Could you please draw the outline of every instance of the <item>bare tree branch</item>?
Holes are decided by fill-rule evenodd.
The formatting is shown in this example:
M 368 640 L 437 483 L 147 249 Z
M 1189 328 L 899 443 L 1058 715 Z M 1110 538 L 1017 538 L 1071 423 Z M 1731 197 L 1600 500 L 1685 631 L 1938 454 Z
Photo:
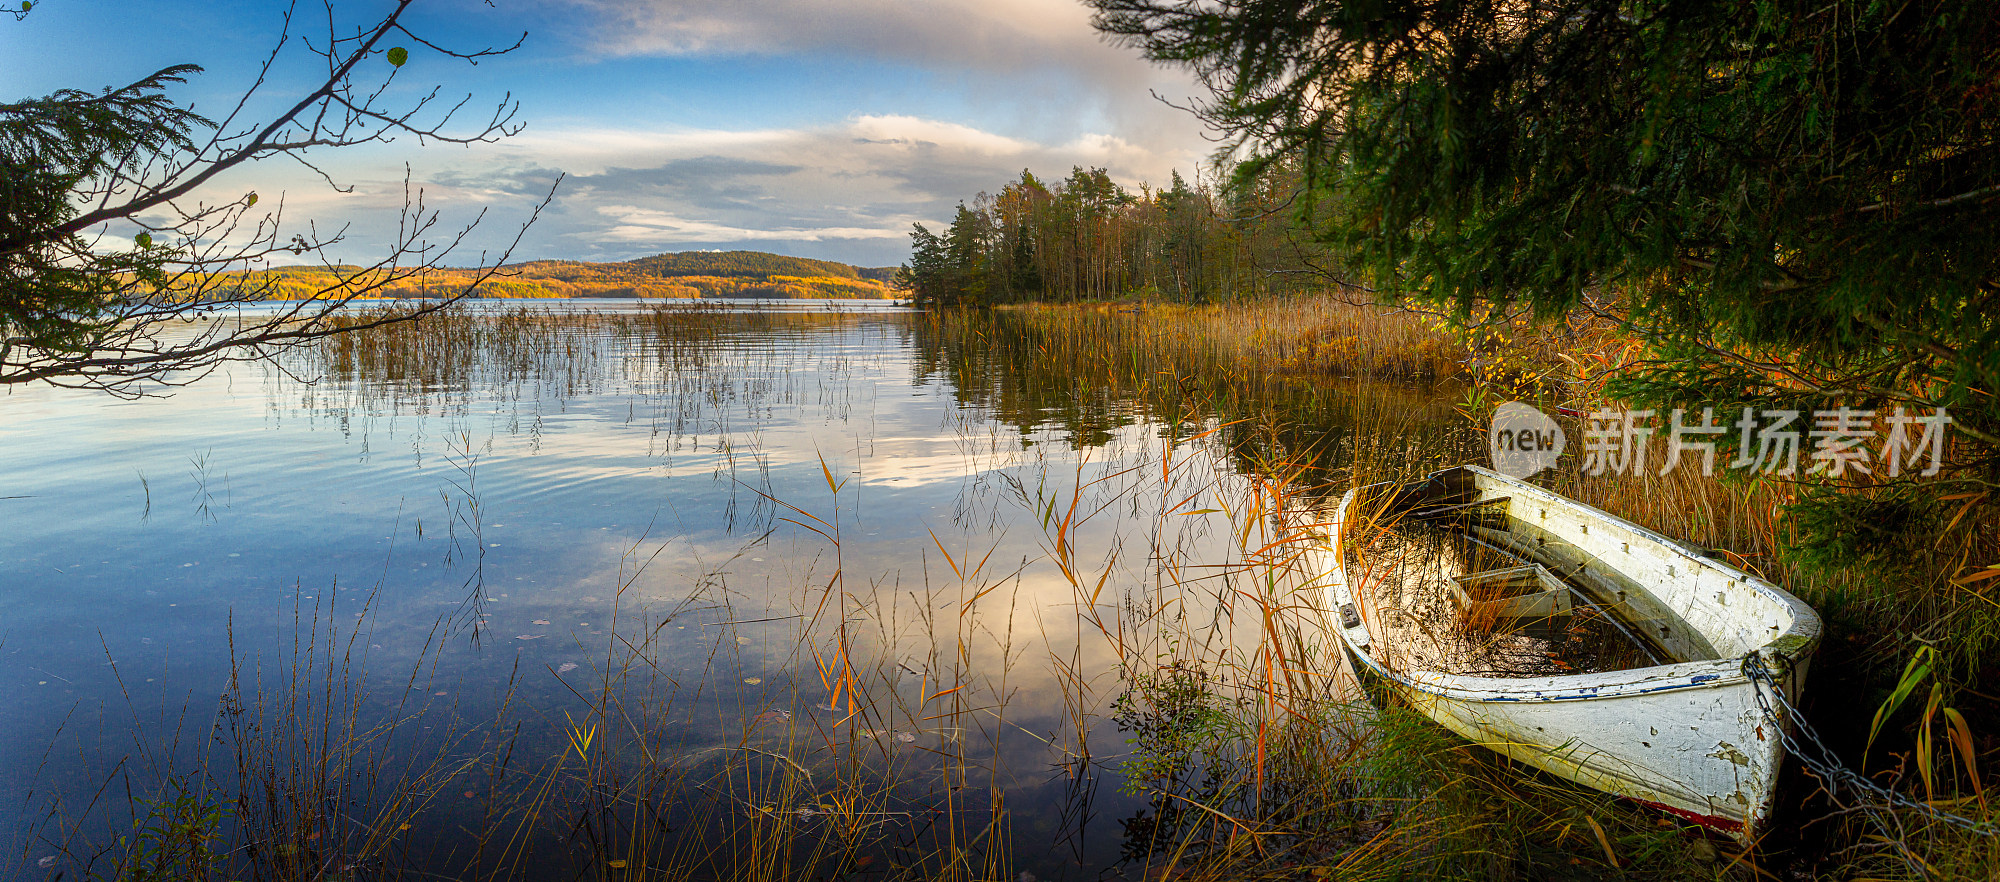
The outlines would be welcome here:
M 9 203 L 0 230 L 0 384 L 40 382 L 134 396 L 196 378 L 224 362 L 265 358 L 280 348 L 335 333 L 424 317 L 473 294 L 501 268 L 555 192 L 553 185 L 503 251 L 478 255 L 471 279 L 435 299 L 410 302 L 360 326 L 331 320 L 340 307 L 358 298 L 401 297 L 401 283 L 447 267 L 485 213 L 450 234 L 405 174 L 405 197 L 396 235 L 382 258 L 361 268 L 334 264 L 326 250 L 346 239 L 347 230 L 292 232 L 283 225 L 284 200 L 257 216 L 255 192 L 214 204 L 198 198 L 202 187 L 226 170 L 254 160 L 285 155 L 341 192 L 348 192 L 311 158 L 317 152 L 412 136 L 420 143 L 482 144 L 520 132 L 517 102 L 504 96 L 487 119 L 467 127 L 454 124 L 473 98 L 438 103 L 440 89 L 392 105 L 385 99 L 409 52 L 389 42 L 403 37 L 436 54 L 471 64 L 520 47 L 453 50 L 408 29 L 401 18 L 415 0 L 402 0 L 363 28 L 344 28 L 332 2 L 322 2 L 326 31 L 322 42 L 299 36 L 296 3 L 284 11 L 284 29 L 242 96 L 217 123 L 167 100 L 164 89 L 201 70 L 191 65 L 172 67 L 100 95 L 72 91 L 0 106 L 0 182 Z M 324 80 L 266 121 L 243 121 L 287 47 L 299 47 L 325 63 Z M 313 254 L 334 280 L 304 300 L 275 302 L 279 280 L 260 269 Z M 114 220 L 138 229 L 137 250 L 121 250 L 107 233 Z M 261 303 L 251 316 L 239 307 Z

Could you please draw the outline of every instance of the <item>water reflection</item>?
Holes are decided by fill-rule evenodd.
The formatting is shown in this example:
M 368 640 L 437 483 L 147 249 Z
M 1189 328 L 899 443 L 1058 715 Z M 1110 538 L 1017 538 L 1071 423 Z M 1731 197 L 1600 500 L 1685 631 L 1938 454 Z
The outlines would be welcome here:
M 1252 668 L 1273 608 L 1305 616 L 1304 584 L 1243 581 L 1366 439 L 1378 456 L 1436 451 L 1437 393 L 1234 375 L 1223 364 L 1149 359 L 1138 316 L 1057 328 L 1011 313 L 931 316 L 857 304 L 796 310 L 607 304 L 560 312 L 499 307 L 296 350 L 280 366 L 233 366 L 169 399 L 117 403 L 48 389 L 10 395 L 0 433 L 6 532 L 0 539 L 0 650 L 14 675 L 0 685 L 0 768 L 26 801 L 6 809 L 10 829 L 45 819 L 110 821 L 125 805 L 84 795 L 111 779 L 187 768 L 223 743 L 192 736 L 232 682 L 284 696 L 331 644 L 355 679 L 346 709 L 394 769 L 450 769 L 409 810 L 390 850 L 344 820 L 284 857 L 459 875 L 670 866 L 724 878 L 862 872 L 924 876 L 1083 878 L 1138 870 L 1164 834 L 1202 822 L 1161 791 L 1134 786 L 1131 763 L 1161 705 L 1133 682 L 1160 683 L 1154 664 Z M 1214 777 L 1225 758 L 1168 777 Z

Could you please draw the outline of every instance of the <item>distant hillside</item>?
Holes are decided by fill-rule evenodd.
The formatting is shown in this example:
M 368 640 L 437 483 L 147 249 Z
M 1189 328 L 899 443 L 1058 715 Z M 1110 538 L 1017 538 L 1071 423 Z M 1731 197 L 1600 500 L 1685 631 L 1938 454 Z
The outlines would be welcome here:
M 841 263 L 746 251 L 670 253 L 623 262 L 534 261 L 508 266 L 480 287 L 479 296 L 493 298 L 591 298 L 595 297 L 692 298 L 893 298 L 898 294 L 886 283 L 893 278 L 894 268 L 863 269 Z M 292 267 L 247 274 L 242 284 L 266 288 L 270 299 L 303 299 L 319 296 L 359 268 Z M 379 296 L 437 296 L 454 293 L 472 280 L 473 270 L 449 269 L 402 281 Z

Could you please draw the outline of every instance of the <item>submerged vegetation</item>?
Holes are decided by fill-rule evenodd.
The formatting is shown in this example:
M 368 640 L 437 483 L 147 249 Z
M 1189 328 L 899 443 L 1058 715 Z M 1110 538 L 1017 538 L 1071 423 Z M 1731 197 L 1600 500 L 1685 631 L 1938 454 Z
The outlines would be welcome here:
M 1413 717 L 1372 719 L 1348 764 L 1303 764 L 1288 787 L 1354 788 L 1377 763 L 1424 779 L 1422 811 L 1378 816 L 1382 860 L 1412 860 L 1422 871 L 1471 878 L 1568 873 L 1579 846 L 1598 845 L 1603 865 L 1632 874 L 1786 872 L 1831 877 L 1984 878 L 1997 863 L 1984 771 L 1995 761 L 2000 708 L 1981 685 L 1995 674 L 2000 615 L 1983 562 L 2000 560 L 2000 517 L 1980 493 L 1945 493 L 1904 482 L 1869 489 L 1723 469 L 1587 474 L 1579 451 L 1587 423 L 1565 419 L 1574 446 L 1546 481 L 1557 491 L 1705 549 L 1788 588 L 1819 609 L 1829 626 L 1803 703 L 1807 724 L 1831 752 L 1823 757 L 1867 773 L 1882 793 L 1838 789 L 1798 758 L 1790 760 L 1776 828 L 1749 851 L 1690 835 L 1644 811 L 1626 812 L 1615 801 L 1513 766 Z M 1167 407 L 1257 399 L 1275 405 L 1259 419 L 1239 410 L 1265 442 L 1244 469 L 1270 475 L 1274 451 L 1295 454 L 1284 473 L 1307 495 L 1485 457 L 1484 423 L 1497 402 L 1514 399 L 1585 414 L 1616 404 L 1605 382 L 1641 350 L 1614 322 L 1577 320 L 1550 330 L 1520 321 L 1473 326 L 1335 300 L 1251 301 L 1195 310 L 1149 302 L 1012 308 L 979 320 L 949 310 L 933 314 L 932 323 L 981 322 L 1019 329 L 1023 363 L 1048 363 L 1050 381 L 1098 391 L 1132 384 L 1134 398 Z M 1133 694 L 1155 706 L 1152 720 L 1125 712 L 1142 743 L 1172 746 L 1174 758 L 1149 760 L 1134 771 L 1155 778 L 1181 769 L 1187 791 L 1163 803 L 1159 814 L 1224 812 L 1247 842 L 1300 830 L 1231 797 L 1205 776 L 1234 749 L 1256 753 L 1269 747 L 1225 678 L 1177 659 L 1132 680 Z M 1394 403 L 1354 416 L 1355 433 L 1301 418 L 1315 386 L 1328 400 L 1355 399 L 1335 376 L 1431 376 L 1448 378 L 1419 397 L 1437 411 L 1413 421 L 1433 428 L 1412 443 L 1382 432 L 1412 418 Z M 1301 372 L 1295 354 L 1340 321 L 1357 330 L 1359 345 L 1346 361 Z M 1240 878 L 1250 850 L 1216 851 L 1218 878 Z M 1323 741 L 1340 728 L 1297 710 L 1283 717 Z M 1321 845 L 1353 858 L 1338 875 L 1369 875 L 1368 849 Z M 1914 806 L 1919 802 L 1968 819 L 1966 827 Z M 1423 844 L 1401 852 L 1388 846 L 1400 835 Z M 1410 362 L 1429 366 L 1418 372 L 1383 368 Z M 1887 791 L 1915 802 L 1892 806 Z M 1351 804 L 1322 792 L 1323 804 Z
M 1746 877 L 1757 873 L 1981 875 L 1993 863 L 1992 838 L 1903 809 L 1869 808 L 1900 826 L 1887 838 L 1847 792 L 1832 801 L 1796 766 L 1777 831 L 1748 852 L 1648 809 L 1516 768 L 1399 707 L 1372 708 L 1339 676 L 1310 562 L 1330 499 L 1353 482 L 1413 474 L 1481 456 L 1483 410 L 1502 397 L 1593 407 L 1592 365 L 1629 354 L 1612 325 L 1472 334 L 1439 319 L 1325 296 L 1205 306 L 1128 302 L 888 315 L 908 336 L 917 385 L 940 384 L 975 421 L 949 430 L 991 469 L 965 488 L 948 530 L 932 529 L 923 574 L 874 572 L 857 543 L 863 495 L 822 458 L 818 491 L 779 496 L 757 451 L 729 450 L 714 467 L 747 496 L 739 550 L 662 595 L 657 575 L 673 539 L 644 536 L 625 549 L 612 594 L 586 620 L 609 616 L 589 663 L 508 674 L 498 718 L 461 717 L 439 701 L 424 653 L 407 678 L 370 676 L 359 633 L 302 621 L 291 661 L 232 682 L 196 761 L 159 731 L 137 736 L 153 763 L 121 765 L 96 806 L 59 805 L 22 859 L 101 878 L 510 877 L 562 866 L 588 878 L 1016 878 L 1054 838 L 1073 871 L 1180 879 Z M 1800 556 L 1817 527 L 1797 484 L 1717 481 L 1690 469 L 1641 478 L 1583 475 L 1572 461 L 1553 478 L 1559 491 L 1723 554 L 1808 598 L 1832 625 L 1807 697 L 1808 720 L 1850 765 L 1955 813 L 1981 817 L 1994 710 L 1977 689 L 2000 617 L 1958 562 L 1988 553 L 1997 527 L 1984 509 L 1896 509 L 1941 526 L 1893 555 L 1834 560 Z M 666 448 L 726 421 L 718 407 L 807 400 L 850 413 L 845 391 L 799 384 L 805 362 L 830 364 L 835 378 L 869 370 L 810 341 L 864 320 L 863 313 L 736 311 L 702 303 L 612 312 L 464 311 L 332 338 L 290 362 L 290 374 L 327 378 L 305 401 L 328 412 L 456 410 L 478 395 L 531 403 L 604 393 L 622 375 Z M 438 620 L 438 647 L 508 636 L 490 633 L 476 450 L 454 441 L 449 534 L 470 604 Z M 730 574 L 785 540 L 787 597 L 775 608 L 747 603 Z M 997 560 L 1006 522 L 1031 525 L 1038 554 Z M 549 705 L 511 684 L 552 676 L 569 698 Z M 1104 828 L 1104 787 L 1139 806 Z M 444 724 L 406 749 L 389 747 L 418 727 Z M 667 638 L 700 632 L 698 660 Z M 1018 432 L 1020 455 L 991 429 Z M 1902 665 L 1918 640 L 1924 664 Z
M 1784 586 L 1816 607 L 1829 625 L 1802 707 L 1830 759 L 1866 773 L 1882 793 L 1837 789 L 1796 757 L 1789 762 L 1776 828 L 1749 851 L 1689 834 L 1653 815 L 1506 763 L 1393 706 L 1367 722 L 1342 763 L 1301 762 L 1280 787 L 1325 788 L 1313 804 L 1353 806 L 1370 770 L 1386 768 L 1423 781 L 1407 813 L 1391 811 L 1351 823 L 1378 835 L 1361 843 L 1304 845 L 1341 854 L 1338 877 L 1409 873 L 1476 878 L 1621 872 L 1638 877 L 1766 872 L 1882 878 L 1984 878 L 1998 862 L 1986 791 L 2000 709 L 1981 685 L 1995 674 L 2000 620 L 1985 562 L 2000 561 L 2000 516 L 1980 492 L 1945 492 L 1904 481 L 1872 487 L 1722 468 L 1588 474 L 1579 448 L 1590 424 L 1565 418 L 1573 447 L 1546 480 L 1554 490 L 1706 549 Z M 1018 329 L 1023 363 L 1048 363 L 1052 381 L 1100 391 L 1130 382 L 1139 401 L 1212 403 L 1253 398 L 1279 404 L 1257 421 L 1269 440 L 1260 457 L 1281 449 L 1323 468 L 1285 471 L 1301 488 L 1332 488 L 1414 474 L 1434 465 L 1485 458 L 1484 424 L 1497 402 L 1523 399 L 1547 411 L 1583 414 L 1619 406 L 1609 381 L 1644 350 L 1614 321 L 1576 320 L 1551 328 L 1519 320 L 1470 323 L 1324 297 L 1249 301 L 1195 309 L 1151 301 L 1011 307 L 977 319 L 950 310 L 934 313 L 930 323 L 986 322 Z M 1154 822 L 1219 811 L 1246 845 L 1193 847 L 1179 856 L 1224 878 L 1245 878 L 1244 862 L 1302 828 L 1211 779 L 1237 749 L 1272 761 L 1269 722 L 1241 712 L 1245 700 L 1208 669 L 1177 660 L 1132 679 L 1122 712 L 1140 743 L 1171 749 L 1133 768 L 1139 777 L 1178 777 L 1185 790 L 1161 802 Z M 1292 434 L 1279 427 L 1301 415 L 1298 389 L 1343 390 L 1338 376 L 1442 378 L 1421 396 L 1435 409 L 1422 461 L 1384 454 L 1409 447 L 1376 433 L 1400 420 L 1394 405 L 1356 420 L 1352 443 L 1323 423 Z M 1288 711 L 1285 726 L 1303 726 L 1313 745 L 1356 728 L 1351 716 L 1335 723 Z M 1302 359 L 1329 337 L 1353 341 L 1339 358 Z M 1918 802 L 1970 820 L 1970 827 L 1928 814 Z M 1569 869 L 1592 847 L 1597 870 Z M 1246 462 L 1246 470 L 1268 474 L 1269 458 Z M 1738 452 L 1718 443 L 1717 466 Z M 1306 864 L 1279 862 L 1278 879 Z M 1892 805 L 1889 790 L 1915 802 Z
M 1113 298 L 1140 326 L 1189 302 L 1227 301 L 1219 327 L 1189 328 L 1171 319 L 1124 337 L 1109 359 L 1144 365 L 1201 336 L 1247 373 L 1289 374 L 1321 353 L 1338 374 L 1451 375 L 1460 444 L 1435 447 L 1482 461 L 1484 427 L 1500 402 L 1525 401 L 1564 420 L 1571 447 L 1544 481 L 1560 492 L 1698 546 L 1784 586 L 1816 606 L 1828 625 L 1805 701 L 1806 716 L 1777 829 L 1717 871 L 1882 878 L 1992 878 L 2000 852 L 1985 786 L 2000 730 L 2000 599 L 2000 422 L 1996 422 L 1996 217 L 1994 72 L 1992 4 L 1947 0 L 1915 4 L 1476 4 L 1415 7 L 1388 16 L 1371 5 L 1095 0 L 1098 29 L 1158 61 L 1187 67 L 1211 89 L 1196 111 L 1227 138 L 1213 190 L 1183 185 L 1131 194 L 1084 170 L 1053 188 L 1028 175 L 961 210 L 941 235 L 919 226 L 900 285 L 921 303 L 946 307 Z M 1547 851 L 1582 828 L 1521 818 L 1496 818 L 1478 834 L 1508 856 L 1486 874 L 1563 876 Z M 1405 312 L 1361 323 L 1362 333 L 1261 335 L 1302 291 Z M 1216 709 L 1179 674 L 1153 683 L 1168 716 L 1209 731 Z M 1358 455 L 1325 475 L 1337 484 L 1410 476 L 1411 462 Z M 1099 307 L 1028 306 L 1026 326 L 1088 325 Z M 1621 868 L 1622 834 L 1583 814 L 1608 863 Z M 1180 723 L 1164 722 L 1143 731 L 1179 745 Z M 1461 780 L 1426 793 L 1443 803 L 1464 792 Z M 1219 286 L 1189 267 L 1228 268 Z
M 1980 686 L 1993 675 L 2000 616 L 1983 569 L 1966 562 L 2000 560 L 2000 517 L 1977 494 L 1942 500 L 1896 487 L 1844 493 L 1810 480 L 1751 479 L 1725 469 L 1589 475 L 1576 455 L 1566 456 L 1548 482 L 1559 492 L 1704 548 L 1786 587 L 1818 608 L 1829 626 L 1804 703 L 1808 721 L 1845 765 L 1868 772 L 1879 785 L 1988 824 L 1984 769 L 1994 760 L 2000 708 Z M 1272 437 L 1271 449 L 1317 452 L 1328 469 L 1289 473 L 1303 486 L 1339 489 L 1366 481 L 1409 476 L 1434 465 L 1484 459 L 1484 422 L 1498 401 L 1516 399 L 1588 413 L 1611 402 L 1603 382 L 1638 350 L 1614 323 L 1579 321 L 1553 331 L 1520 323 L 1468 330 L 1424 316 L 1336 303 L 1332 312 L 1361 322 L 1370 346 L 1417 340 L 1457 382 L 1430 390 L 1433 430 L 1416 442 L 1430 457 L 1415 461 L 1383 455 L 1410 445 L 1379 433 L 1407 418 L 1392 404 L 1355 420 L 1374 455 L 1351 455 L 1338 430 L 1324 424 Z M 1025 344 L 1056 378 L 1074 376 L 1091 389 L 1116 388 L 1113 370 L 1081 371 L 1083 364 L 1121 365 L 1143 400 L 1222 401 L 1234 390 L 1286 388 L 1286 345 L 1314 339 L 1316 321 L 1286 322 L 1281 315 L 1313 316 L 1312 302 L 1251 301 L 1215 309 L 1209 324 L 1167 305 L 1027 307 L 996 312 L 992 321 L 1029 330 Z M 1662 868 L 1721 855 L 1719 866 L 1768 867 L 1818 875 L 1983 877 L 1998 859 L 1990 831 L 1954 825 L 1911 808 L 1891 809 L 1880 794 L 1826 791 L 1814 773 L 1791 761 L 1776 830 L 1749 853 L 1680 836 L 1670 848 L 1643 811 L 1612 833 L 1605 853 L 1627 854 L 1621 836 L 1645 834 L 1628 846 Z M 1438 730 L 1442 770 L 1480 773 L 1439 778 L 1433 798 L 1504 792 L 1515 810 L 1460 842 L 1512 841 L 1514 852 L 1502 864 L 1462 866 L 1465 879 L 1511 873 L 1560 872 L 1571 856 L 1556 845 L 1596 841 L 1598 833 L 1576 818 L 1604 820 L 1609 798 L 1560 785 L 1460 743 Z M 1863 535 L 1821 513 L 1825 505 L 1866 506 L 1875 530 Z M 1361 376 L 1383 360 L 1370 356 L 1345 365 L 1344 372 Z M 1214 727 L 1217 739 L 1241 741 L 1239 725 Z M 1216 359 L 1183 374 L 1190 352 Z M 1572 439 L 1584 438 L 1583 420 L 1564 420 Z M 1399 749 L 1399 769 L 1426 767 Z M 1168 688 L 1161 699 L 1174 706 L 1190 700 Z M 1301 411 L 1293 400 L 1280 420 L 1296 419 Z M 945 311 L 932 321 L 968 321 Z
M 1178 879 L 1995 878 L 2000 848 L 1987 782 L 2000 745 L 2000 423 L 1996 423 L 1994 71 L 1991 4 L 1428 6 L 1397 20 L 1265 0 L 1201 7 L 1151 0 L 1096 0 L 1099 27 L 1215 86 L 1204 116 L 1240 138 L 1212 179 L 1127 190 L 1097 168 L 1047 182 L 1029 172 L 965 203 L 941 232 L 919 225 L 894 288 L 927 309 L 864 329 L 909 353 L 911 387 L 951 397 L 940 440 L 960 457 L 957 496 L 908 536 L 871 540 L 876 512 L 905 505 L 841 459 L 878 442 L 846 428 L 882 405 L 851 390 L 874 372 L 865 348 L 820 336 L 861 326 L 852 312 L 780 314 L 672 304 L 600 313 L 508 309 L 371 328 L 368 315 L 285 364 L 286 375 L 334 380 L 301 396 L 322 412 L 429 413 L 497 394 L 491 415 L 533 440 L 580 399 L 615 389 L 632 435 L 712 471 L 730 548 L 720 555 L 655 521 L 622 548 L 610 590 L 571 610 L 587 660 L 507 673 L 493 714 L 466 719 L 429 699 L 435 653 L 495 640 L 474 444 L 453 447 L 446 536 L 466 589 L 402 679 L 371 680 L 357 624 L 295 623 L 291 660 L 268 671 L 238 663 L 209 724 L 140 737 L 87 804 L 50 796 L 44 829 L 20 854 L 51 873 L 100 878 L 493 878 L 556 874 L 595 879 Z M 1774 825 L 1748 844 L 1510 763 L 1343 679 L 1315 569 L 1330 500 L 1348 487 L 1483 459 L 1495 406 L 1514 400 L 1560 416 L 1573 445 L 1541 483 L 1768 578 L 1812 604 L 1827 624 L 1808 685 Z M 489 296 L 811 297 L 888 293 L 878 272 L 737 254 L 595 266 L 539 262 L 483 283 Z M 811 460 L 772 463 L 761 422 L 777 405 L 812 403 Z M 1912 412 L 1952 416 L 1932 470 L 1906 458 Z M 272 295 L 344 284 L 332 267 L 242 276 Z M 1762 469 L 1774 431 L 1751 414 L 1791 413 L 1793 469 Z M 875 568 L 870 541 L 917 548 L 915 567 Z M 414 753 L 387 748 L 431 725 Z
M 69 382 L 130 395 L 282 349 L 265 378 L 270 426 L 301 412 L 349 430 L 376 417 L 483 419 L 537 458 L 562 423 L 592 420 L 645 450 L 643 469 L 621 464 L 605 437 L 523 495 L 539 506 L 614 475 L 622 498 L 649 472 L 700 471 L 711 486 L 656 503 L 643 529 L 565 539 L 617 562 L 549 619 L 503 618 L 502 565 L 471 431 L 444 440 L 443 520 L 396 516 L 380 552 L 423 541 L 456 593 L 386 612 L 387 575 L 366 598 L 295 584 L 289 615 L 240 648 L 231 606 L 224 683 L 203 683 L 154 726 L 104 632 L 98 638 L 132 741 L 111 750 L 66 718 L 25 791 L 41 821 L 14 855 L 19 875 L 117 880 L 443 878 L 1018 880 L 1049 876 L 1172 879 L 2000 878 L 2000 825 L 1987 789 L 2000 739 L 2000 380 L 2000 7 L 1972 0 L 1800 3 L 1325 4 L 1092 0 L 1099 30 L 1209 86 L 1198 114 L 1230 138 L 1213 174 L 1126 189 L 1095 167 L 1046 181 L 1029 171 L 965 202 L 938 232 L 918 223 L 899 273 L 742 251 L 453 269 L 422 239 L 436 219 L 415 199 L 389 256 L 371 266 L 252 269 L 338 240 L 282 239 L 252 192 L 145 229 L 127 250 L 97 250 L 82 232 L 187 191 L 177 180 L 301 148 L 272 137 L 310 108 L 337 108 L 321 145 L 356 146 L 399 132 L 477 142 L 513 133 L 511 104 L 462 134 L 375 101 L 349 77 L 401 13 L 309 51 L 331 63 L 326 88 L 256 134 L 192 139 L 211 124 L 164 96 L 196 68 L 176 66 L 100 96 L 71 91 L 0 108 L 1 141 L 39 211 L 0 245 L 20 294 L 1 311 L 0 381 Z M 1509 763 L 1346 679 L 1320 594 L 1328 503 L 1345 488 L 1484 458 L 1495 407 L 1510 401 L 1559 415 L 1573 446 L 1539 482 L 1783 585 L 1827 623 L 1799 718 L 1775 825 L 1748 844 Z M 457 298 L 889 298 L 900 294 L 925 312 L 743 311 L 698 302 L 591 311 L 444 309 Z M 891 399 L 932 394 L 955 404 L 921 439 L 873 434 Z M 230 505 L 227 473 L 191 455 L 197 516 L 213 524 Z M 448 682 L 446 656 L 515 650 L 510 670 Z M 216 305 L 292 300 L 246 326 L 217 321 Z M 908 459 L 887 476 L 857 466 L 878 445 Z M 376 313 L 338 308 L 364 294 L 408 301 Z M 530 654 L 557 631 L 577 662 Z M 408 653 L 370 642 L 391 617 Z M 909 489 L 954 487 L 947 505 Z M 63 131 L 100 116 L 101 137 Z

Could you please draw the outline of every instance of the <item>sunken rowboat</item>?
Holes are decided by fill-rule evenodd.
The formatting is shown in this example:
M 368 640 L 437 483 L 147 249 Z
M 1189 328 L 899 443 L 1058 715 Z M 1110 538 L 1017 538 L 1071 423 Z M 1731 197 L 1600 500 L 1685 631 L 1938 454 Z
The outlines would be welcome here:
M 1478 467 L 1462 465 L 1414 483 L 1359 486 L 1342 498 L 1332 525 L 1329 601 L 1336 627 L 1354 666 L 1375 695 L 1388 692 L 1470 741 L 1564 778 L 1651 805 L 1749 841 L 1769 817 L 1783 754 L 1784 706 L 1769 691 L 1797 696 L 1820 631 L 1819 618 L 1807 605 L 1778 587 L 1677 541 L 1543 489 Z

